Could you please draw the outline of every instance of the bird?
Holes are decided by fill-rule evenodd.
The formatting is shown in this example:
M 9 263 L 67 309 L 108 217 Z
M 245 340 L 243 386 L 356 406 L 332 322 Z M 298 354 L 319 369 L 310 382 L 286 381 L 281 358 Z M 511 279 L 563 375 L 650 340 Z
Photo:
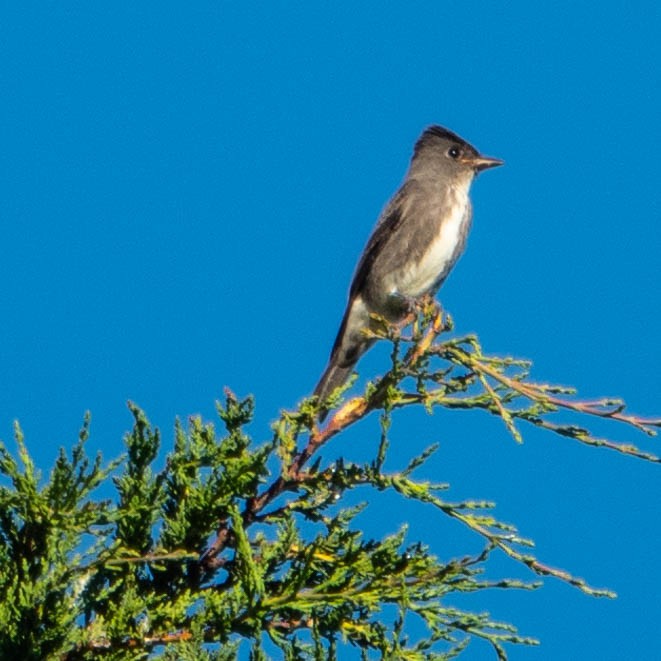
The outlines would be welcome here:
M 504 164 L 501 159 L 484 156 L 474 147 L 455 133 L 439 125 L 431 125 L 425 129 L 416 141 L 408 170 L 399 188 L 383 209 L 360 257 L 350 286 L 347 306 L 326 367 L 313 392 L 319 404 L 318 418 L 321 423 L 329 412 L 323 403 L 335 390 L 346 382 L 358 360 L 376 340 L 367 333 L 374 314 L 393 324 L 402 323 L 422 298 L 435 295 L 464 251 L 472 220 L 472 207 L 469 197 L 470 185 L 480 172 Z

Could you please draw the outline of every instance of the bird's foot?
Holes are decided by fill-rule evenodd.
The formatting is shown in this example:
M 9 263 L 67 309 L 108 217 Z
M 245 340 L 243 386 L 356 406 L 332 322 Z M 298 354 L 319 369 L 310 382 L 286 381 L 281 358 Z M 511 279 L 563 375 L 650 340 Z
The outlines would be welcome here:
M 402 307 L 403 311 L 403 317 L 395 324 L 402 329 L 418 321 L 422 316 L 422 319 L 429 319 L 440 310 L 440 305 L 430 293 L 416 298 L 397 295 L 398 302 Z
M 388 303 L 388 314 L 384 316 L 377 314 L 370 314 L 370 326 L 365 331 L 369 337 L 385 337 L 401 339 L 405 341 L 414 341 L 428 322 L 437 315 L 442 313 L 440 305 L 430 294 L 419 297 L 409 297 L 399 294 L 391 294 Z M 401 333 L 409 326 L 413 326 L 411 336 L 405 336 Z

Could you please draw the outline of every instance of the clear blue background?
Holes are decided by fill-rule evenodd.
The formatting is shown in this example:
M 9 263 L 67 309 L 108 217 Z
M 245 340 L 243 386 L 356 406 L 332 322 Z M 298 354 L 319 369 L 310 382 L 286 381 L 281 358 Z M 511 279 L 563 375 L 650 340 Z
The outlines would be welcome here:
M 124 403 L 129 398 L 143 406 L 170 446 L 174 418 L 198 412 L 210 420 L 224 385 L 258 398 L 254 437 L 267 439 L 271 419 L 309 393 L 324 365 L 338 325 L 355 262 L 383 204 L 401 181 L 417 134 L 429 123 L 446 124 L 488 154 L 506 159 L 506 167 L 482 175 L 474 188 L 475 221 L 467 252 L 440 293 L 460 332 L 478 331 L 487 350 L 533 358 L 535 378 L 576 384 L 584 396 L 623 395 L 638 413 L 661 413 L 659 293 L 661 134 L 661 14 L 657 2 L 532 3 L 426 2 L 392 3 L 214 3 L 18 3 L 1 9 L 0 200 L 0 436 L 11 445 L 12 421 L 18 417 L 40 466 L 49 468 L 59 446 L 74 443 L 85 409 L 93 412 L 91 447 L 115 457 L 131 420 Z M 442 447 L 421 474 L 452 485 L 451 499 L 488 498 L 498 502 L 498 513 L 537 541 L 539 557 L 620 593 L 617 601 L 593 600 L 552 579 L 537 593 L 493 594 L 474 604 L 542 639 L 541 648 L 511 648 L 511 659 L 660 659 L 658 636 L 661 608 L 659 467 L 532 431 L 522 447 L 512 442 L 496 419 L 456 412 L 402 414 L 394 421 L 390 466 L 394 469 L 434 440 Z M 425 537 L 441 557 L 476 544 L 425 508 L 405 508 L 387 499 L 375 502 L 369 530 L 391 532 L 409 519 L 412 539 Z M 374 454 L 378 424 L 375 416 L 323 450 L 325 458 L 367 459 Z M 378 347 L 359 364 L 363 379 L 387 367 L 387 350 Z M 661 445 L 616 426 L 609 432 L 659 451 Z M 488 649 L 476 643 L 465 658 L 492 658 Z M 503 561 L 504 575 L 518 571 Z

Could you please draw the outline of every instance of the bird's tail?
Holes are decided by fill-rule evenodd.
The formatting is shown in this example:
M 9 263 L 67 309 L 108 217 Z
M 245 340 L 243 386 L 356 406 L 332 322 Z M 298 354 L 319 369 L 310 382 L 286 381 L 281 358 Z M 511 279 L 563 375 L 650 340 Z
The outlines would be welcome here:
M 334 390 L 344 384 L 349 377 L 355 365 L 355 362 L 349 364 L 341 365 L 331 358 L 327 367 L 315 388 L 313 395 L 317 396 L 319 402 L 323 404 L 328 397 L 332 394 Z M 323 422 L 328 413 L 328 409 L 322 406 L 319 411 L 319 421 Z
M 374 338 L 366 337 L 364 330 L 369 327 L 369 311 L 360 297 L 354 297 L 349 302 L 331 352 L 331 356 L 327 367 L 316 386 L 313 394 L 317 396 L 321 407 L 319 411 L 319 420 L 323 421 L 329 411 L 325 406 L 325 401 L 337 388 L 345 383 L 359 359 L 374 342 Z

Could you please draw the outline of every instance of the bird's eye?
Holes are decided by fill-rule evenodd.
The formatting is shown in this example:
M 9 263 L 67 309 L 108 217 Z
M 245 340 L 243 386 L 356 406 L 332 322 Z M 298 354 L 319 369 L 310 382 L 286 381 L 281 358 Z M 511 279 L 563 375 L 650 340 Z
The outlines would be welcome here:
M 447 153 L 452 159 L 456 159 L 460 156 L 461 152 L 461 151 L 458 147 L 454 146 L 450 147 Z

